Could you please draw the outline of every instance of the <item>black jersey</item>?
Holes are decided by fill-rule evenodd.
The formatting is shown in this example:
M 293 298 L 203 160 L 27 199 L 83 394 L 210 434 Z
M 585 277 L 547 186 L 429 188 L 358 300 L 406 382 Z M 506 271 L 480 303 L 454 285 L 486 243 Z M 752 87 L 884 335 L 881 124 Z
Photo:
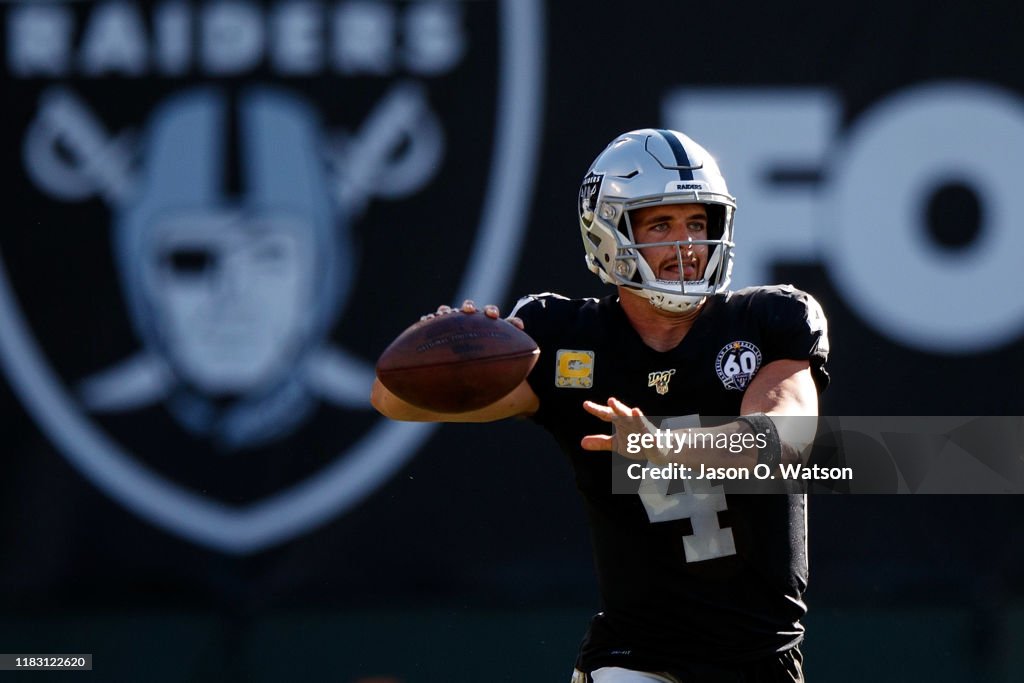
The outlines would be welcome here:
M 819 391 L 826 386 L 827 333 L 824 317 L 814 298 L 789 286 L 748 288 L 710 298 L 680 345 L 661 353 L 648 347 L 630 324 L 615 295 L 602 299 L 570 300 L 550 293 L 522 299 L 516 311 L 542 352 L 527 381 L 541 401 L 534 419 L 551 432 L 570 458 L 590 522 L 603 611 L 595 617 L 581 649 L 579 664 L 583 671 L 610 665 L 645 670 L 669 670 L 689 660 L 744 661 L 765 657 L 796 645 L 802 637 L 803 595 L 807 579 L 805 496 L 801 495 L 727 495 L 715 486 L 710 495 L 694 496 L 691 491 L 677 491 L 672 515 L 652 515 L 639 495 L 612 494 L 611 473 L 614 453 L 584 451 L 579 444 L 583 435 L 609 432 L 609 426 L 582 409 L 584 399 L 604 404 L 610 395 L 653 416 L 738 416 L 744 392 L 759 368 L 778 359 L 808 360 Z

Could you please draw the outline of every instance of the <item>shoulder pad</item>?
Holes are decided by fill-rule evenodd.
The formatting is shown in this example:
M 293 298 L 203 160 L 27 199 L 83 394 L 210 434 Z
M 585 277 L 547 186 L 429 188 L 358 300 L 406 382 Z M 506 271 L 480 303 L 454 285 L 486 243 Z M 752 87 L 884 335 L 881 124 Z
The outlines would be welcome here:
M 570 301 L 570 299 L 560 294 L 549 292 L 535 294 L 531 294 L 521 297 L 517 302 L 513 309 L 508 316 L 517 316 L 522 308 L 535 302 L 539 304 L 542 308 L 546 308 L 547 304 L 551 301 Z

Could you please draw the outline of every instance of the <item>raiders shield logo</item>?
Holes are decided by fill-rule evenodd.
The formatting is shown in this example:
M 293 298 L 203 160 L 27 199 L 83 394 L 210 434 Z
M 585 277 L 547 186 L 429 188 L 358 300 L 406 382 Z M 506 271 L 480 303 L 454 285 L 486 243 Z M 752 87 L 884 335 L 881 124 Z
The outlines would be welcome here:
M 416 1 L 239 4 L 240 3 L 21 3 L 4 5 L 8 103 L 3 127 L 20 166 L 6 169 L 14 202 L 0 244 L 0 359 L 11 386 L 55 446 L 87 478 L 133 513 L 177 535 L 226 552 L 251 553 L 303 533 L 352 507 L 388 479 L 431 434 L 432 425 L 393 423 L 378 417 L 368 404 L 375 356 L 401 326 L 437 304 L 472 297 L 500 302 L 516 261 L 540 137 L 540 12 L 537 0 L 466 3 Z M 281 473 L 274 481 L 243 475 L 252 467 Z M 438 281 L 438 262 L 467 265 Z M 376 301 L 396 302 L 382 316 Z

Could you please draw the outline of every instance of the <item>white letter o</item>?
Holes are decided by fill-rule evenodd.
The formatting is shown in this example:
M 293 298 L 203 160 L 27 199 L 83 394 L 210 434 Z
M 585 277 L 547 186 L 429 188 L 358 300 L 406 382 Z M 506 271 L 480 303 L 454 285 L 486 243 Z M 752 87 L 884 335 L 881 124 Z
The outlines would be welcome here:
M 935 352 L 963 353 L 984 351 L 1010 342 L 1024 331 L 1024 182 L 1024 106 L 1017 96 L 987 84 L 948 83 L 914 88 L 889 98 L 859 117 L 828 167 L 829 197 L 822 217 L 823 250 L 831 276 L 844 296 L 881 333 L 905 345 Z M 970 245 L 953 252 L 941 248 L 928 237 L 925 215 L 926 202 L 938 187 L 955 181 L 973 188 L 983 209 L 982 230 Z

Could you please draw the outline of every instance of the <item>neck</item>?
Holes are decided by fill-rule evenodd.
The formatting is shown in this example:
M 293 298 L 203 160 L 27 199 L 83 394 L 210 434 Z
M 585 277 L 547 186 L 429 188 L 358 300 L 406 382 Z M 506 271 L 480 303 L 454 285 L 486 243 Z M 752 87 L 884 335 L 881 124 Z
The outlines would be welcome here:
M 646 297 L 640 296 L 625 288 L 619 286 L 619 300 L 625 315 L 646 345 L 657 351 L 667 351 L 676 347 L 691 329 L 704 304 L 686 312 L 674 313 L 662 310 L 653 306 Z

